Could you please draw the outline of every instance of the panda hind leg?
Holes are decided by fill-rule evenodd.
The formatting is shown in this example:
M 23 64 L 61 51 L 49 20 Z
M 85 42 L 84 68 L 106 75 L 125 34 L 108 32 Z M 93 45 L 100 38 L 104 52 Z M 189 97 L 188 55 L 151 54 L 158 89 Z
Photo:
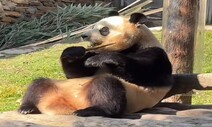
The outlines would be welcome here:
M 91 82 L 91 83 L 88 87 L 88 99 L 91 103 L 91 107 L 86 108 L 84 109 L 78 110 L 73 113 L 75 115 L 84 117 L 89 116 L 102 116 L 107 117 L 120 118 L 124 112 L 124 111 L 126 107 L 126 93 L 125 89 L 120 80 L 115 77 L 111 75 L 102 75 L 95 77 Z
M 25 115 L 28 114 L 40 114 L 41 113 L 38 108 L 34 105 L 33 104 L 29 104 L 25 103 L 27 104 L 22 104 L 18 111 L 20 113 Z
M 28 87 L 27 91 L 24 97 L 21 105 L 19 109 L 18 110 L 19 113 L 24 114 L 39 114 L 41 113 L 37 107 L 36 105 L 38 105 L 40 98 L 45 92 L 54 87 L 53 83 L 52 83 L 51 79 L 45 78 L 40 78 L 35 80 L 34 80 L 32 84 Z

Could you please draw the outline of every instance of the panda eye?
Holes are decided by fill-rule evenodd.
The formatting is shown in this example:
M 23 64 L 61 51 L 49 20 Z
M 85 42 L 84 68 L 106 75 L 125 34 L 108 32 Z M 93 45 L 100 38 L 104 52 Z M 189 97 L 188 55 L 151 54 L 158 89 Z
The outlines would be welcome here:
M 104 27 L 99 30 L 99 31 L 102 36 L 107 36 L 110 32 L 108 27 Z

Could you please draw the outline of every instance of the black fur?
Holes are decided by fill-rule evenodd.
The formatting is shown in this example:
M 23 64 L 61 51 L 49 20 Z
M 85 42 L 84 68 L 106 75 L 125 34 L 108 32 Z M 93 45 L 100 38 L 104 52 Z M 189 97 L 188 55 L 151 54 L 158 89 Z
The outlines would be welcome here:
M 167 55 L 163 49 L 155 47 L 150 47 L 152 48 L 141 49 L 143 50 L 138 50 L 138 52 L 130 54 L 127 55 L 125 70 L 125 72 L 128 77 L 123 77 L 127 80 L 133 83 L 144 86 L 154 86 L 158 87 L 163 86 L 170 86 L 173 84 L 172 81 L 172 67 Z
M 132 23 L 136 24 L 137 23 L 144 24 L 148 21 L 147 17 L 143 14 L 139 13 L 134 13 L 130 16 L 130 20 L 128 20 Z
M 163 49 L 157 47 L 153 47 L 144 49 L 140 49 L 135 47 L 133 52 L 132 52 L 127 49 L 127 51 L 117 52 L 104 53 L 98 54 L 85 58 L 81 59 L 77 59 L 76 58 L 76 62 L 73 61 L 68 67 L 67 65 L 68 68 L 63 67 L 64 69 L 68 70 L 75 69 L 78 75 L 85 75 L 89 76 L 87 71 L 81 71 L 76 69 L 77 68 L 90 68 L 90 71 L 95 72 L 98 70 L 104 69 L 106 66 L 109 74 L 110 73 L 118 76 L 128 81 L 139 85 L 146 86 L 168 86 L 172 85 L 172 67 L 167 55 Z M 80 61 L 80 65 L 77 61 Z M 68 75 L 71 75 L 73 72 Z
M 32 84 L 28 89 L 26 94 L 25 95 L 23 99 L 23 101 L 18 111 L 23 114 L 39 114 L 40 112 L 38 108 L 36 106 L 39 102 L 40 99 L 44 93 L 50 89 L 54 88 L 52 84 L 53 84 L 51 80 L 52 79 L 44 78 L 41 78 L 34 80 Z
M 101 75 L 94 78 L 88 88 L 89 94 L 87 98 L 90 100 L 92 106 L 85 109 L 75 111 L 74 114 L 80 116 L 96 116 L 115 117 L 119 117 L 123 114 L 126 107 L 126 92 L 124 87 L 121 82 L 117 79 L 110 75 Z
M 155 26 L 153 22 L 148 19 L 144 14 L 138 13 L 133 13 L 131 16 L 129 21 L 132 23 L 136 24 L 136 23 L 140 24 L 144 24 L 148 27 L 154 27 Z
M 106 36 L 110 34 L 110 30 L 109 27 L 104 27 L 99 30 L 99 31 L 102 36 Z
M 92 67 L 87 67 L 84 65 L 84 61 L 88 58 L 92 56 L 96 55 L 96 53 L 88 52 L 87 54 L 84 47 L 68 47 L 70 48 L 66 48 L 62 53 L 61 57 L 60 57 L 63 69 L 65 74 L 68 79 L 71 78 L 75 78 L 87 76 L 91 76 L 96 72 L 98 68 Z
M 109 52 L 111 53 L 104 53 L 97 55 L 93 56 L 89 58 L 85 61 L 85 65 L 89 67 L 103 67 L 105 65 L 110 65 L 121 66 L 125 67 L 126 65 L 127 58 L 123 55 L 119 53 L 113 52 Z

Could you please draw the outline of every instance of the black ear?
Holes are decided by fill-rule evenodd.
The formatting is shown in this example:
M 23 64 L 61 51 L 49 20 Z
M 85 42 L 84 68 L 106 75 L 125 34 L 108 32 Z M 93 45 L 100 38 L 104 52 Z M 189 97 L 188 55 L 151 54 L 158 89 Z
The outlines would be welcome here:
M 118 11 L 110 11 L 108 15 L 109 16 L 119 16 L 119 15 Z
M 143 24 L 147 22 L 148 21 L 147 17 L 143 14 L 139 13 L 135 13 L 131 14 L 129 22 L 132 23 L 137 24 L 135 23 Z

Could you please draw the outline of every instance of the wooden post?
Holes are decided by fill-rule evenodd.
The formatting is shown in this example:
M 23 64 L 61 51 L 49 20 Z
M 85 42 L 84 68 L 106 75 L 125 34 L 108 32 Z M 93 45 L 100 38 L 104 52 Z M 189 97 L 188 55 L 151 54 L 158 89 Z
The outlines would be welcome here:
M 168 54 L 169 58 L 173 65 L 173 73 L 175 74 L 192 73 L 193 71 L 194 52 L 194 48 L 195 34 L 197 26 L 198 10 L 199 4 L 199 0 L 164 0 L 164 5 L 165 3 L 163 17 L 164 15 L 163 22 L 163 40 L 162 40 L 165 46 L 165 49 Z M 178 96 L 170 97 L 172 98 L 167 101 L 178 102 L 187 104 L 191 104 L 191 95 L 186 94 L 186 96 Z
M 201 73 L 202 71 L 203 62 L 204 56 L 204 46 L 205 30 L 206 16 L 207 4 L 207 0 L 201 0 L 199 4 L 200 4 L 199 9 L 198 25 L 197 28 L 195 39 L 195 50 L 194 54 L 195 52 L 194 65 L 194 73 Z

